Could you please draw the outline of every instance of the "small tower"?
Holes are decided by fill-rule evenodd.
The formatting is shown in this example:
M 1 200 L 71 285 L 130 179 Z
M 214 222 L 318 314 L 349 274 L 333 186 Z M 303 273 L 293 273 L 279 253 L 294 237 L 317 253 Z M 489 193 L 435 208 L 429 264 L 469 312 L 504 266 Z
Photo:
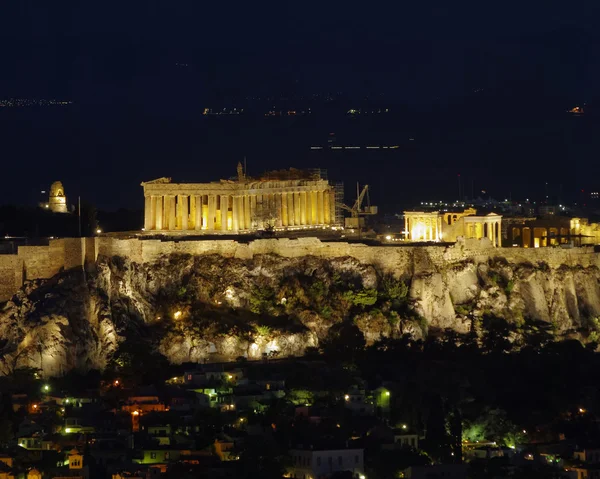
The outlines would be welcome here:
M 64 187 L 60 181 L 56 181 L 51 185 L 49 197 L 48 207 L 52 212 L 59 213 L 68 213 L 66 198 L 64 191 Z

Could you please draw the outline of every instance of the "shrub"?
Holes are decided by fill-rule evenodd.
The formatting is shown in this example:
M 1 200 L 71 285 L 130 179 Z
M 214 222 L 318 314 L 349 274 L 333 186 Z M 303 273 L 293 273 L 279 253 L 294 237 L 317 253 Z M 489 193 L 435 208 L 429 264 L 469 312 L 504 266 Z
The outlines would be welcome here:
M 262 313 L 267 312 L 274 306 L 275 294 L 274 290 L 267 286 L 256 286 L 252 288 L 250 298 L 249 300 L 250 304 L 250 310 L 255 313 L 259 314 Z
M 265 325 L 256 325 L 254 329 L 255 329 L 256 334 L 260 335 L 258 336 L 268 337 L 272 334 L 272 330 L 269 326 Z
M 405 301 L 407 297 L 408 293 L 408 287 L 405 282 L 395 279 L 390 275 L 384 277 L 381 283 L 382 295 L 383 297 L 392 301 Z
M 363 307 L 370 306 L 374 305 L 377 301 L 378 294 L 376 289 L 363 289 L 356 292 L 351 290 L 344 292 L 344 298 L 353 305 Z

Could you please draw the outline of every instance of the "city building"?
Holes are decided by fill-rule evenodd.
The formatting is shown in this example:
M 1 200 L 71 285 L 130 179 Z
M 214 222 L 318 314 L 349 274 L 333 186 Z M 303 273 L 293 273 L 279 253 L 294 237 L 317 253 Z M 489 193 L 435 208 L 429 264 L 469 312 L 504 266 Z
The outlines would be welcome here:
M 184 233 L 238 233 L 262 230 L 313 229 L 334 226 L 336 221 L 335 187 L 318 172 L 294 169 L 270 172 L 258 178 L 247 177 L 239 163 L 237 179 L 206 183 L 172 183 L 170 178 L 163 178 L 143 183 L 145 202 L 145 230 L 155 232 Z
M 477 239 L 488 238 L 494 247 L 501 246 L 502 216 L 495 213 L 490 213 L 486 215 L 477 215 L 477 211 L 471 207 L 461 211 L 452 212 L 426 211 L 404 211 L 405 226 L 404 231 L 406 240 L 418 242 L 426 241 L 435 242 L 455 242 L 459 236 L 468 239 Z
M 589 223 L 588 218 L 572 218 L 564 216 L 551 216 L 542 218 L 520 218 L 516 217 L 506 219 L 506 226 L 503 235 L 509 245 L 527 248 L 558 246 L 564 245 L 569 246 L 578 246 L 598 244 L 600 240 L 600 223 Z
M 290 449 L 290 454 L 292 462 L 292 466 L 288 469 L 289 477 L 299 479 L 308 479 L 306 478 L 318 479 L 327 477 L 336 472 L 348 471 L 352 473 L 352 477 L 356 479 L 364 479 L 364 449 L 299 449 Z

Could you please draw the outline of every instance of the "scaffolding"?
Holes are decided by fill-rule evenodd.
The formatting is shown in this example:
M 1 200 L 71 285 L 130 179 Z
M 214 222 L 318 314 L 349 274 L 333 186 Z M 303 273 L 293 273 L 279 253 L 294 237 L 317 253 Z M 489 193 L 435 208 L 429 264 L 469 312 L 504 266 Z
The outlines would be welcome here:
M 327 169 L 315 168 L 309 168 L 307 171 L 310 173 L 311 177 L 315 179 L 328 180 L 328 171 Z
M 344 203 L 344 182 L 336 182 L 334 185 L 335 207 L 335 225 L 340 226 L 344 226 L 344 213 L 341 205 L 345 204 Z

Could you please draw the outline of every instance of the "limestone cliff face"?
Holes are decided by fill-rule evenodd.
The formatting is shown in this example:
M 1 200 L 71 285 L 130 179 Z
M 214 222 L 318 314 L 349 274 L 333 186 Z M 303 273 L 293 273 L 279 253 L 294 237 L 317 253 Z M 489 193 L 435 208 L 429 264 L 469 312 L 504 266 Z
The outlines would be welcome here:
M 533 321 L 546 323 L 558 337 L 586 338 L 598 328 L 595 318 L 600 317 L 600 273 L 594 261 L 584 264 L 552 264 L 530 261 L 507 250 L 490 250 L 473 255 L 446 254 L 442 262 L 427 248 L 414 248 L 401 252 L 408 260 L 398 264 L 365 263 L 349 256 L 326 258 L 313 256 L 283 257 L 271 254 L 258 254 L 246 259 L 211 255 L 167 254 L 152 262 L 136 263 L 123 256 L 101 257 L 84 273 L 81 269 L 69 270 L 48 280 L 28 282 L 0 311 L 0 373 L 6 374 L 18 366 L 40 367 L 47 375 L 61 374 L 70 369 L 104 368 L 119 349 L 152 348 L 174 363 L 197 362 L 211 359 L 260 358 L 264 355 L 301 355 L 309 346 L 317 346 L 334 323 L 351 320 L 360 328 L 369 344 L 383 337 L 409 333 L 416 337 L 451 329 L 461 333 L 477 328 L 483 316 L 498 316 L 519 327 Z

